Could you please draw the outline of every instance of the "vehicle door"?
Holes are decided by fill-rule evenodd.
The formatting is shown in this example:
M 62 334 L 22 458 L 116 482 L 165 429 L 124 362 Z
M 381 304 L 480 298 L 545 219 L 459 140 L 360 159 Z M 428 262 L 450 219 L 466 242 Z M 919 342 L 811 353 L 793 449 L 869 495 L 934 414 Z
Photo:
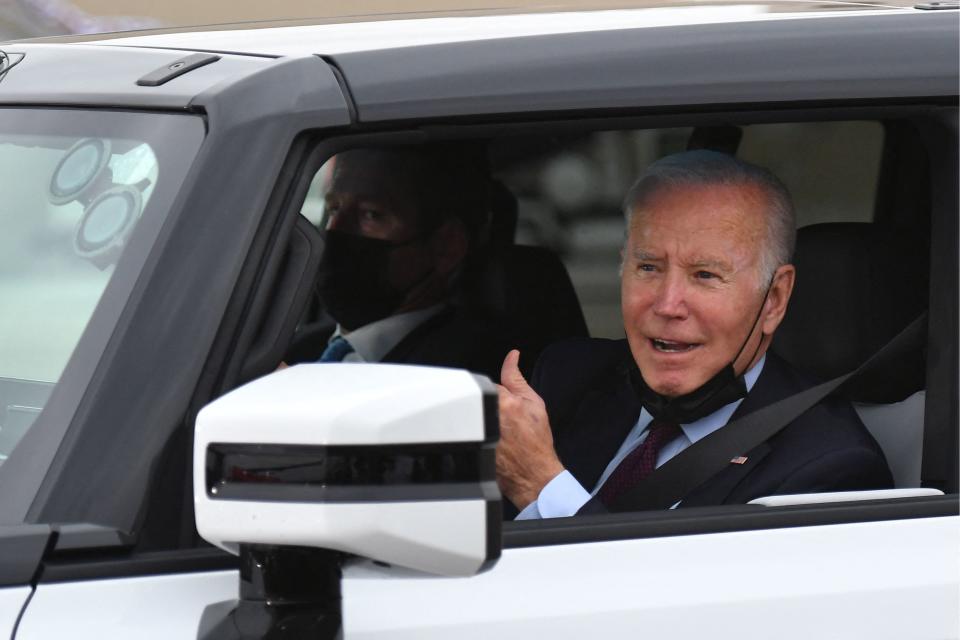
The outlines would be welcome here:
M 388 74 L 378 51 L 333 55 L 350 84 L 361 122 L 390 123 L 414 118 L 443 120 L 433 134 L 528 139 L 540 131 L 554 143 L 578 128 L 615 129 L 770 122 L 859 119 L 863 115 L 840 107 L 894 102 L 908 109 L 944 106 L 941 122 L 920 135 L 932 168 L 922 189 L 931 203 L 931 264 L 929 309 L 938 319 L 931 324 L 927 352 L 943 354 L 927 361 L 923 485 L 943 489 L 948 496 L 779 507 L 730 506 L 505 524 L 503 556 L 495 568 L 472 579 L 436 579 L 362 562 L 347 568 L 344 577 L 344 625 L 347 637 L 380 638 L 583 636 L 757 637 L 957 637 L 956 538 L 958 530 L 955 466 L 939 453 L 957 440 L 955 347 L 956 300 L 941 293 L 957 287 L 955 192 L 956 112 L 945 101 L 921 96 L 953 95 L 956 36 L 944 19 L 928 15 L 878 16 L 633 30 L 428 47 L 389 53 L 402 69 L 430 69 L 430 73 Z M 613 165 L 586 175 L 556 170 L 570 190 L 590 179 L 601 181 L 618 168 Z M 898 192 L 900 215 L 908 215 L 914 197 L 898 186 L 877 196 L 880 207 Z M 875 69 L 895 67 L 912 76 L 909 83 Z M 787 145 L 766 161 L 789 167 Z M 852 47 L 870 63 L 861 66 L 842 53 Z M 892 39 L 904 43 L 893 60 L 888 44 Z M 865 119 L 880 121 L 895 114 L 875 112 Z M 951 60 L 938 70 L 930 68 L 931 59 Z M 800 169 L 828 180 L 813 164 Z M 811 109 L 828 99 L 834 108 Z M 814 143 L 830 146 L 829 135 Z M 893 180 L 884 170 L 879 183 Z M 924 42 L 912 38 L 923 30 Z

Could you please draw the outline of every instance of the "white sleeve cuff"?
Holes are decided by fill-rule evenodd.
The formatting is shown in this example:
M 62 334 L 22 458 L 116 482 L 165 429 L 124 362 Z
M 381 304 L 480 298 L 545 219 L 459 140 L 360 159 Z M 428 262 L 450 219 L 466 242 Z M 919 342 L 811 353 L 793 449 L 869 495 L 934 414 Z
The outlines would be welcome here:
M 590 495 L 568 470 L 564 470 L 542 489 L 537 501 L 541 518 L 567 517 L 575 515 L 578 510 L 590 500 Z
M 533 501 L 524 508 L 513 520 L 520 520 L 539 519 L 542 517 L 538 509 L 538 505 L 537 501 Z
M 565 470 L 556 476 L 541 490 L 537 500 L 526 508 L 517 519 L 527 519 L 531 517 L 549 518 L 573 516 L 590 499 L 590 495 L 568 471 Z M 536 515 L 524 515 L 535 504 L 534 510 L 530 511 Z

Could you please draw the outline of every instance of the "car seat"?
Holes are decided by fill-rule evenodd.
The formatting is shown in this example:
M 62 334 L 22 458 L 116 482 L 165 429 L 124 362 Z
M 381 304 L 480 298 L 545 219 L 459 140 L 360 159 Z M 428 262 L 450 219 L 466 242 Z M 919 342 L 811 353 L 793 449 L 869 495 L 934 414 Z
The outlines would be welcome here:
M 799 229 L 795 258 L 797 280 L 785 319 L 774 337 L 772 349 L 795 367 L 827 380 L 856 368 L 926 310 L 928 293 L 928 249 L 925 239 L 906 230 L 892 229 L 869 223 L 825 223 Z M 925 348 L 918 348 L 912 357 L 858 381 L 844 392 L 884 451 L 898 488 L 920 486 L 925 382 Z
M 486 235 L 486 246 L 464 279 L 461 294 L 461 304 L 510 327 L 512 343 L 521 351 L 521 368 L 529 374 L 538 355 L 548 344 L 564 338 L 588 336 L 588 331 L 577 295 L 564 265 L 556 253 L 546 247 L 514 245 L 518 214 L 517 200 L 504 184 L 491 180 L 490 193 L 491 216 Z

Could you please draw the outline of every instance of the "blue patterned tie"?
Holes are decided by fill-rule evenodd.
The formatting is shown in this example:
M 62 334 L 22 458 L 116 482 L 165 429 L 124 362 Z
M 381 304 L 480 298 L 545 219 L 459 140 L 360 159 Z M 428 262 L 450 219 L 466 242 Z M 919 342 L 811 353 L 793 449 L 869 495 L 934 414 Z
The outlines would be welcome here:
M 354 352 L 354 348 L 346 339 L 341 336 L 335 336 L 328 344 L 318 361 L 319 362 L 341 362 L 349 354 Z

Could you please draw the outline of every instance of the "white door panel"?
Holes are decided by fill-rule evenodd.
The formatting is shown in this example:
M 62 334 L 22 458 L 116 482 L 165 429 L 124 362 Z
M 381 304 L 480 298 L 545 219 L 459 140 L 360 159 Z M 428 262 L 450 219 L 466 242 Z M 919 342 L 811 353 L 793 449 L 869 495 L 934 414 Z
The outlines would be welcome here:
M 31 587 L 25 586 L 21 587 L 11 587 L 0 589 L 0 638 L 11 638 L 19 615 L 32 590 Z
M 179 574 L 45 584 L 39 584 L 21 623 L 15 640 L 48 640 L 54 638 L 70 638 L 74 640 L 164 640 L 196 638 L 200 619 L 206 604 L 238 597 L 238 579 L 236 570 L 215 572 Z
M 343 587 L 344 627 L 346 640 L 512 639 L 547 637 L 554 639 L 665 637 L 673 639 L 798 639 L 942 640 L 960 638 L 960 549 L 960 518 L 953 517 L 672 537 L 506 550 L 495 569 L 474 578 L 437 578 L 362 562 L 345 568 Z M 39 585 L 22 620 L 15 640 L 37 640 L 56 637 L 87 639 L 137 638 L 141 639 L 194 638 L 205 605 L 237 597 L 237 572 L 223 571 Z M 30 588 L 0 590 L 0 625 L 12 624 Z
M 837 639 L 910 640 L 957 638 L 960 615 L 960 578 L 958 574 L 960 519 L 951 517 L 701 535 L 506 550 L 497 567 L 475 578 L 457 579 L 432 578 L 364 563 L 347 569 L 344 582 L 345 637 L 351 640 L 456 638 L 460 639 L 605 638 L 669 637 L 679 639 Z

